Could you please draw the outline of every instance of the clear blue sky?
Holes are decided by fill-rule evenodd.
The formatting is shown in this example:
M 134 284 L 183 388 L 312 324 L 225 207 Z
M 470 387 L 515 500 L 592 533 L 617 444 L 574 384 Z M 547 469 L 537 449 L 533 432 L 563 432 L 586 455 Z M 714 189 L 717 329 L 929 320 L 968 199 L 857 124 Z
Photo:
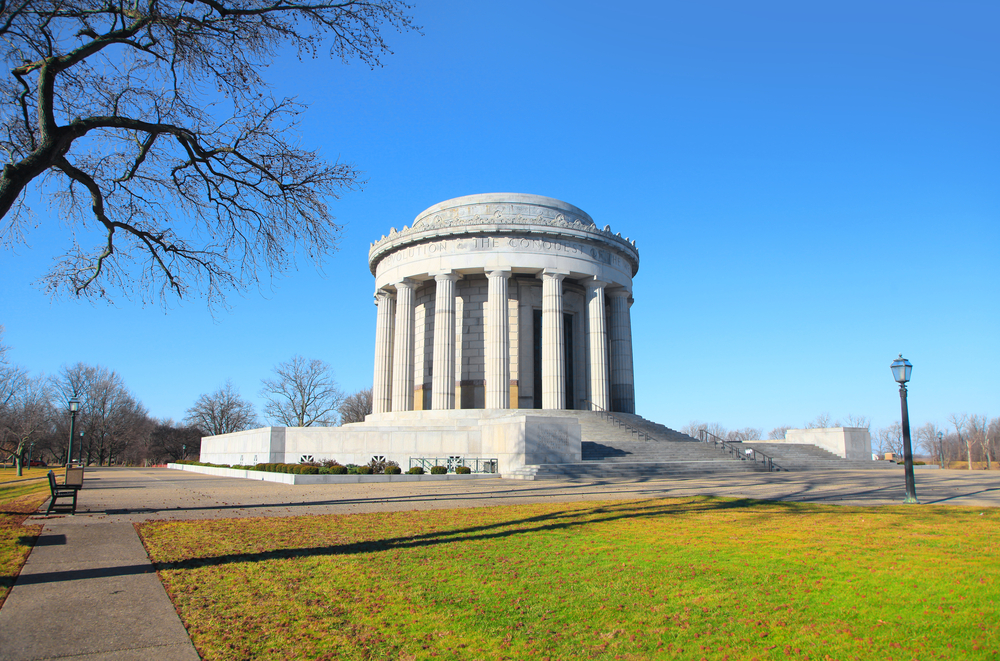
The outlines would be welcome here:
M 900 351 L 915 364 L 910 390 L 911 421 L 944 423 L 951 411 L 1000 415 L 1000 146 L 1000 6 L 995 2 L 734 2 L 451 2 L 426 0 L 413 11 L 425 34 L 388 35 L 395 52 L 378 71 L 325 59 L 277 61 L 268 72 L 278 95 L 294 95 L 311 106 L 301 126 L 302 142 L 363 169 L 370 183 L 331 205 L 345 229 L 340 251 L 319 271 L 310 263 L 232 303 L 214 318 L 197 298 L 167 310 L 120 300 L 115 306 L 49 298 L 35 285 L 70 229 L 41 207 L 30 247 L 0 256 L 0 318 L 15 361 L 40 374 L 80 361 L 115 368 L 153 416 L 181 419 L 195 399 L 230 379 L 259 406 L 258 389 L 273 365 L 297 354 L 327 360 L 348 391 L 371 385 L 375 314 L 367 245 L 440 200 L 483 192 L 520 192 L 559 197 L 636 240 L 641 258 L 632 311 L 638 413 L 675 428 L 695 419 L 736 427 L 801 426 L 821 413 L 869 415 L 877 427 L 899 420 L 898 397 L 888 366 Z

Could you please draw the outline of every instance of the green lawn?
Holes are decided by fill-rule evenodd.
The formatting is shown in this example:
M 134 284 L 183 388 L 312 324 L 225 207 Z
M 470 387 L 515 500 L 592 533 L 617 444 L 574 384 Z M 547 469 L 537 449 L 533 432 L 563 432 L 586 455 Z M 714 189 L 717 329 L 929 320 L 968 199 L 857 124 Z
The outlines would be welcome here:
M 142 538 L 200 653 L 207 659 L 267 658 L 640 659 L 644 658 L 713 659 L 997 659 L 1000 646 L 1000 563 L 997 559 L 999 510 L 925 506 L 861 508 L 705 498 L 539 505 L 358 515 L 152 523 L 141 525 Z
M 42 528 L 42 525 L 22 526 L 23 520 L 36 511 L 49 495 L 48 483 L 45 479 L 48 469 L 44 468 L 34 468 L 29 470 L 25 468 L 23 477 L 17 477 L 14 469 L 0 470 L 0 604 L 1 606 Z

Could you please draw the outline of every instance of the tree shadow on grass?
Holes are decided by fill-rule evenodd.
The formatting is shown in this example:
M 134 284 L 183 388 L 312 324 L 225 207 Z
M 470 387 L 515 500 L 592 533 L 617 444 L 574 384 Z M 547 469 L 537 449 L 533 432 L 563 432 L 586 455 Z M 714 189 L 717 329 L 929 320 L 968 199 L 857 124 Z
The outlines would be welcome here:
M 408 536 L 391 537 L 326 546 L 279 549 L 249 553 L 237 553 L 194 558 L 171 562 L 153 562 L 156 570 L 189 569 L 219 566 L 234 563 L 260 562 L 269 560 L 349 555 L 426 547 L 448 544 L 501 539 L 530 534 L 577 529 L 587 526 L 627 519 L 631 520 L 703 512 L 716 512 L 757 508 L 777 509 L 788 512 L 811 508 L 797 503 L 764 501 L 744 498 L 736 499 L 724 499 L 698 497 L 682 502 L 664 503 L 662 499 L 603 504 L 590 508 L 554 512 L 518 519 L 501 521 L 483 525 L 458 528 Z

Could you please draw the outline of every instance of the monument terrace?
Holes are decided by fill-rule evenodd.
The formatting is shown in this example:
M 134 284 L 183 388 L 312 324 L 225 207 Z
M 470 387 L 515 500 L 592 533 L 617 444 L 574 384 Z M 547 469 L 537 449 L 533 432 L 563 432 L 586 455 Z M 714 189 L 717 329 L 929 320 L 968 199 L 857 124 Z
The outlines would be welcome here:
M 498 193 L 460 197 L 440 203 L 419 214 L 410 227 L 394 228 L 369 247 L 369 267 L 375 279 L 375 338 L 372 411 L 363 422 L 334 427 L 264 428 L 202 439 L 201 461 L 223 464 L 293 463 L 309 459 L 365 464 L 377 457 L 395 461 L 402 467 L 432 463 L 467 465 L 513 477 L 672 473 L 763 469 L 766 462 L 745 460 L 764 452 L 747 445 L 748 452 L 698 440 L 636 416 L 631 320 L 633 282 L 640 265 L 635 241 L 596 224 L 588 214 L 571 204 L 537 195 Z M 787 464 L 838 458 L 828 453 L 786 460 Z M 847 454 L 846 443 L 839 457 L 855 459 Z

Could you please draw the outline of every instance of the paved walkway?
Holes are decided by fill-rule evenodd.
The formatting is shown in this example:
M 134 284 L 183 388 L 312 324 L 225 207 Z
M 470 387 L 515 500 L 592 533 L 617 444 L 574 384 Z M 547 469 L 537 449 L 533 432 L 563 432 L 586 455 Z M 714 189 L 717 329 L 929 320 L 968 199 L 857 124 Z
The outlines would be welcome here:
M 760 473 L 682 478 L 602 481 L 528 482 L 497 480 L 299 486 L 207 476 L 164 469 L 89 469 L 76 516 L 33 517 L 29 522 L 44 523 L 44 530 L 0 612 L 0 657 L 13 661 L 81 657 L 88 660 L 156 658 L 163 661 L 199 658 L 152 567 L 133 527 L 135 521 L 351 513 L 605 499 L 629 499 L 707 495 L 870 506 L 902 503 L 904 494 L 902 470 Z M 917 495 L 925 505 L 1000 507 L 1000 472 L 917 470 Z

